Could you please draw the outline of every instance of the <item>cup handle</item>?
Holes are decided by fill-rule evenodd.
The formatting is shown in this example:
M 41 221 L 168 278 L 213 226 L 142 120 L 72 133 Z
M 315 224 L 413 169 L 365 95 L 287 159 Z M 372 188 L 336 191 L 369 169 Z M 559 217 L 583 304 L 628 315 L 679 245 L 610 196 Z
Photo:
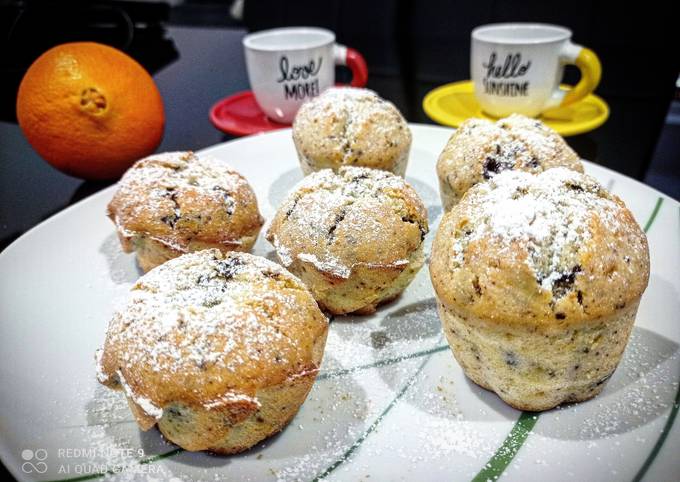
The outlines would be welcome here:
M 364 58 L 358 51 L 340 44 L 334 44 L 334 56 L 335 64 L 338 65 L 346 66 L 352 71 L 352 78 L 350 86 L 355 87 L 363 87 L 366 85 L 368 78 L 368 69 Z
M 595 52 L 587 48 L 568 42 L 565 46 L 561 55 L 561 60 L 566 64 L 573 64 L 577 66 L 581 73 L 581 78 L 577 84 L 573 88 L 568 91 L 562 90 L 558 88 L 554 93 L 546 108 L 552 108 L 563 107 L 575 103 L 594 91 L 600 82 L 602 70 L 600 61 Z

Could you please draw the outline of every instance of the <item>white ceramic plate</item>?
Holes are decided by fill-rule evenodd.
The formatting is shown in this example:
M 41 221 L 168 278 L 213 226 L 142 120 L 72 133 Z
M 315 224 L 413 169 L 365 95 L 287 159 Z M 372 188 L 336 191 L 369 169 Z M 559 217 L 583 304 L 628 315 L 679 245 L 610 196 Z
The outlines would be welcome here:
M 590 401 L 535 415 L 512 410 L 492 394 L 467 381 L 442 338 L 427 269 L 423 269 L 402 297 L 369 317 L 338 317 L 332 322 L 321 374 L 306 402 L 291 424 L 281 433 L 245 453 L 228 457 L 186 452 L 164 441 L 157 430 L 140 433 L 122 396 L 96 383 L 93 352 L 102 343 L 108 319 L 139 275 L 133 256 L 122 254 L 113 227 L 103 212 L 115 188 L 110 188 L 67 209 L 30 231 L 0 254 L 0 457 L 13 474 L 20 480 L 71 480 L 85 476 L 132 480 L 312 480 L 484 480 L 502 476 L 504 480 L 677 480 L 680 448 L 680 423 L 672 424 L 678 409 L 680 281 L 679 203 L 639 183 L 589 163 L 586 170 L 625 201 L 649 236 L 652 273 L 624 359 L 602 394 Z M 204 150 L 228 162 L 244 174 L 255 188 L 263 215 L 270 219 L 286 192 L 301 178 L 289 130 L 230 142 Z M 427 204 L 432 229 L 426 240 L 428 249 L 441 214 L 434 164 L 452 130 L 443 128 L 413 125 L 414 142 L 407 177 Z M 261 238 L 254 252 L 271 257 L 273 249 Z

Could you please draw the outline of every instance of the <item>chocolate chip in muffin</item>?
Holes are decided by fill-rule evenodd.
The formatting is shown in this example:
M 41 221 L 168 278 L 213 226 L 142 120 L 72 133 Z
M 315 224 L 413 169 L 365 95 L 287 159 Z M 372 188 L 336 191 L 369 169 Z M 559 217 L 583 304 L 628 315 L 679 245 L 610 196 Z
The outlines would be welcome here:
M 218 298 L 207 298 L 207 299 L 203 301 L 202 305 L 205 307 L 209 308 L 214 307 L 222 303 L 222 300 Z
M 226 213 L 229 215 L 233 215 L 235 207 L 235 203 L 234 199 L 231 194 L 227 190 L 220 186 L 214 186 L 213 191 L 220 193 L 225 203 L 226 207 Z
M 364 173 L 359 174 L 352 177 L 350 181 L 352 183 L 359 183 L 361 180 L 368 179 L 368 174 L 364 172 Z
M 510 199 L 516 200 L 528 194 L 528 188 L 521 186 L 519 186 L 512 195 Z M 535 221 L 535 217 L 534 215 L 534 219 Z
M 569 182 L 565 184 L 568 189 L 579 192 L 583 192 L 584 190 L 583 186 L 580 185 L 572 182 Z
M 285 214 L 286 219 L 288 219 L 292 214 L 296 207 L 298 202 L 299 202 L 299 197 L 294 199 L 292 204 Z
M 513 367 L 517 366 L 518 362 L 517 355 L 513 352 L 508 352 L 510 351 L 504 353 L 504 360 L 506 364 Z
M 179 216 L 176 212 L 172 214 L 167 216 L 161 217 L 161 221 L 169 226 L 174 229 L 175 225 L 179 218 Z
M 182 418 L 184 415 L 178 407 L 170 407 L 166 409 L 166 411 L 168 416 L 178 418 Z
M 178 202 L 176 198 L 177 196 L 177 192 L 175 188 L 167 187 L 165 193 L 163 193 L 163 197 L 166 197 L 170 199 L 174 205 L 174 210 L 173 214 L 162 217 L 161 221 L 169 226 L 174 229 L 177 222 L 180 218 L 180 207 Z
M 268 271 L 266 270 L 262 272 L 263 275 L 267 277 L 277 281 L 281 281 L 283 278 L 281 274 L 281 273 L 274 271 Z
M 238 258 L 228 258 L 217 263 L 216 268 L 219 277 L 221 277 L 225 280 L 229 280 L 236 274 L 237 274 L 243 264 L 242 260 Z
M 331 226 L 328 231 L 327 237 L 329 243 L 332 243 L 334 236 L 335 231 L 338 227 L 339 223 L 343 221 L 346 215 L 346 211 L 347 210 L 343 209 L 336 216 Z
M 406 223 L 415 224 L 417 224 L 421 234 L 421 242 L 423 241 L 428 231 L 428 230 L 421 225 L 417 220 L 409 216 L 402 216 L 402 221 Z
M 575 265 L 570 272 L 562 273 L 559 278 L 554 281 L 552 289 L 554 299 L 562 298 L 568 291 L 572 289 L 575 281 L 576 274 L 581 271 L 581 265 Z
M 526 166 L 534 169 L 539 167 L 539 165 L 540 165 L 537 157 L 533 156 L 532 156 L 530 160 L 526 163 Z
M 492 176 L 512 167 L 510 163 L 505 161 L 501 161 L 494 157 L 488 156 L 485 160 L 483 166 L 483 178 L 489 180 Z
M 483 295 L 482 294 L 482 290 L 479 281 L 479 277 L 477 276 L 473 279 L 472 284 L 476 294 L 479 296 Z

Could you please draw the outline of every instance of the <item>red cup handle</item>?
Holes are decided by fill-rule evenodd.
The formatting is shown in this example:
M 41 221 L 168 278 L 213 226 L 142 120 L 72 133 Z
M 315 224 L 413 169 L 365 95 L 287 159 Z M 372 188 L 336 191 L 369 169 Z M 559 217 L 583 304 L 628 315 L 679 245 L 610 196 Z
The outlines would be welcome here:
M 363 87 L 367 84 L 368 76 L 368 70 L 366 62 L 362 55 L 354 49 L 342 46 L 343 45 L 336 45 L 336 64 L 345 65 L 352 71 L 352 79 L 349 86 L 356 87 Z
M 346 60 L 346 64 L 350 69 L 352 73 L 352 80 L 350 85 L 354 87 L 363 87 L 367 84 L 368 76 L 368 70 L 366 62 L 363 56 L 357 51 L 351 48 L 347 48 Z

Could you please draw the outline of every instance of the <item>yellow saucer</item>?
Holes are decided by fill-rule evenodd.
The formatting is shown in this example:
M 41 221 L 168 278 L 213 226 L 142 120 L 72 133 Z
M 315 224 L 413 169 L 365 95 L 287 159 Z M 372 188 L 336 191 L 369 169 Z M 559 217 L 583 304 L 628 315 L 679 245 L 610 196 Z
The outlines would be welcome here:
M 423 100 L 423 109 L 430 118 L 436 122 L 447 126 L 458 127 L 466 118 L 474 117 L 497 120 L 482 111 L 474 94 L 474 87 L 473 82 L 468 80 L 443 85 L 429 92 Z M 553 109 L 541 115 L 539 119 L 563 136 L 570 136 L 591 131 L 603 124 L 609 116 L 609 107 L 603 99 L 591 93 L 583 99 L 569 106 Z M 561 85 L 562 90 L 567 90 L 572 87 L 566 85 Z

